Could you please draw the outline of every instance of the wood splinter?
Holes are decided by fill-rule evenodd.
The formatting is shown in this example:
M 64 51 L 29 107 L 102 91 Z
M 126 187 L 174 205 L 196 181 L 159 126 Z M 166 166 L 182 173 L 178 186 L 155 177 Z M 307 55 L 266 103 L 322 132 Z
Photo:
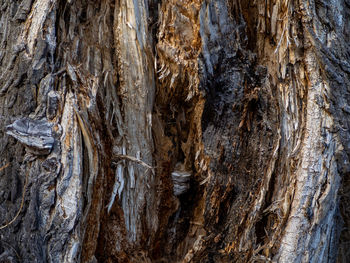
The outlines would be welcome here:
M 113 157 L 112 162 L 116 163 L 120 160 L 117 159 L 124 159 L 135 162 L 138 164 L 139 164 L 149 169 L 153 170 L 155 168 L 151 166 L 141 160 L 136 158 L 132 156 L 121 154 L 114 154 L 114 159 Z

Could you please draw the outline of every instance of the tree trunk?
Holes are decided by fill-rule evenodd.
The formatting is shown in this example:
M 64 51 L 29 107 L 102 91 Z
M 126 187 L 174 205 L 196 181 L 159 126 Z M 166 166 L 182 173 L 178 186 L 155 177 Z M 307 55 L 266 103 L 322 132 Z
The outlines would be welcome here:
M 350 132 L 350 47 L 350 2 L 346 0 L 269 0 L 265 1 L 187 0 L 107 0 L 95 1 L 73 0 L 0 0 L 0 186 L 0 262 L 347 262 L 349 257 L 350 228 Z

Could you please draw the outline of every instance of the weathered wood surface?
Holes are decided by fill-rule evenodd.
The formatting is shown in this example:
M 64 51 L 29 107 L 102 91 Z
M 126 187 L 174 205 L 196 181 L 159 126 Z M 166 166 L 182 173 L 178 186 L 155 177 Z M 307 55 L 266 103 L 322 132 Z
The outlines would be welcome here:
M 347 262 L 349 255 L 349 223 L 350 82 L 349 46 L 350 40 L 350 2 L 343 0 L 322 1 L 288 0 L 249 1 L 199 0 L 137 1 L 133 0 L 69 1 L 47 0 L 0 1 L 0 164 L 7 165 L 0 172 L 0 219 L 4 227 L 0 227 L 0 262 L 337 262 Z

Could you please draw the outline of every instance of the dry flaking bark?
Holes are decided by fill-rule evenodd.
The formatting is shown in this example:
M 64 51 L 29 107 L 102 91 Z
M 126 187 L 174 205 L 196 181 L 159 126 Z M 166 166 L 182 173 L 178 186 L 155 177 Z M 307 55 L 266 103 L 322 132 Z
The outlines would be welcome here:
M 350 2 L 342 0 L 322 1 L 290 0 L 245 1 L 207 0 L 175 0 L 163 1 L 109 0 L 93 1 L 25 0 L 19 1 L 1 0 L 0 5 L 0 156 L 4 169 L 0 169 L 0 219 L 4 227 L 0 228 L 0 262 L 321 262 L 347 262 L 349 247 L 349 157 L 350 69 L 349 58 Z

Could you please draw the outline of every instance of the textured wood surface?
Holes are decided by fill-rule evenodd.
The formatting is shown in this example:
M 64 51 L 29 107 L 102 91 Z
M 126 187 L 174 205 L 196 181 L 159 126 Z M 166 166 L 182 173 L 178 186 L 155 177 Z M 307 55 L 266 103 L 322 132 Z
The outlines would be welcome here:
M 209 0 L 108 0 L 94 1 L 72 0 L 0 0 L 0 168 L 0 212 L 0 241 L 0 262 L 347 262 L 349 255 L 349 222 L 350 82 L 349 46 L 350 38 L 350 2 L 345 0 L 320 1 L 292 0 L 243 1 Z

